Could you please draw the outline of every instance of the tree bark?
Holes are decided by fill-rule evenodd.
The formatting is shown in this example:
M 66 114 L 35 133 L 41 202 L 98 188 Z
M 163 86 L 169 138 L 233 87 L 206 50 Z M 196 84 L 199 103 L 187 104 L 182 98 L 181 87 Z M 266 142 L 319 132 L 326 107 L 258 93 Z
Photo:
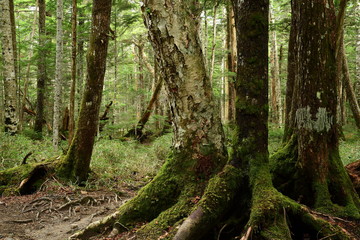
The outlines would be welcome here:
M 271 52 L 270 56 L 271 76 L 271 111 L 272 115 L 271 118 L 274 123 L 280 127 L 282 126 L 282 115 L 283 107 L 282 109 L 281 88 L 281 84 L 279 74 L 279 59 L 278 55 L 277 36 L 275 28 L 271 33 Z M 271 10 L 270 16 L 270 20 L 273 25 L 275 24 L 275 20 L 272 12 Z
M 360 24 L 358 24 L 357 24 L 357 28 L 356 43 L 356 67 L 355 65 L 356 70 L 355 89 L 355 91 L 358 102 L 360 102 L 360 26 L 359 26 Z M 360 13 L 360 1 L 357 1 L 355 4 L 355 9 L 357 13 L 358 18 L 359 19 Z M 359 21 L 358 19 L 358 23 L 359 23 Z
M 19 121 L 21 126 L 23 125 L 24 119 L 24 114 L 26 106 L 28 91 L 28 87 L 30 79 L 30 70 L 31 62 L 29 61 L 26 68 L 26 72 L 23 90 L 23 94 L 21 102 L 21 106 L 20 117 Z M 36 27 L 37 17 L 38 5 L 36 1 L 36 8 L 34 12 L 34 17 L 33 21 L 32 30 L 29 37 L 29 40 L 34 38 Z M 29 55 L 29 59 L 32 59 L 34 52 L 33 47 L 34 49 L 34 44 L 31 44 L 30 47 Z
M 87 55 L 87 75 L 85 87 L 83 95 L 80 113 L 75 134 L 68 151 L 61 164 L 58 170 L 59 175 L 76 181 L 80 184 L 87 179 L 89 171 L 90 162 L 95 138 L 98 129 L 99 115 L 99 111 L 101 102 L 106 66 L 106 60 L 108 44 L 108 36 L 110 27 L 111 0 L 94 0 L 92 12 L 92 23 L 91 32 Z
M 237 95 L 236 110 L 236 120 L 237 126 L 230 164 L 227 160 L 219 118 L 210 89 L 210 83 L 207 77 L 197 33 L 197 22 L 200 12 L 197 8 L 199 1 L 182 1 L 148 0 L 142 7 L 145 23 L 149 30 L 149 35 L 164 76 L 170 103 L 174 129 L 173 153 L 154 179 L 138 193 L 136 197 L 122 205 L 117 212 L 75 234 L 72 238 L 87 239 L 98 232 L 103 232 L 104 228 L 117 222 L 132 230 L 124 238 L 133 239 L 157 239 L 192 240 L 211 239 L 215 236 L 224 239 L 280 239 L 284 240 L 303 239 L 305 234 L 310 234 L 309 238 L 313 239 L 334 236 L 334 239 L 350 239 L 349 234 L 340 227 L 332 225 L 319 216 L 323 215 L 312 211 L 276 191 L 273 186 L 268 163 L 267 137 L 268 99 L 268 16 L 269 2 L 265 0 L 234 0 L 238 41 L 238 74 L 236 84 Z M 139 222 L 145 224 L 140 228 L 135 228 Z M 229 231 L 221 231 L 226 227 Z
M 351 83 L 347 59 L 346 60 L 344 45 L 342 44 L 341 56 L 339 57 L 343 58 L 342 61 L 342 73 L 343 77 L 342 79 L 344 86 L 345 84 L 344 88 L 346 89 L 346 94 L 348 98 L 350 104 L 350 108 L 353 114 L 353 115 L 357 128 L 360 129 L 360 109 L 359 104 L 357 100 L 355 92 Z
M 334 6 L 331 1 L 326 3 L 313 0 L 305 2 L 294 0 L 293 5 L 294 18 L 292 22 L 297 31 L 294 37 L 299 40 L 298 45 L 288 50 L 296 56 L 296 63 L 292 69 L 292 90 L 288 89 L 287 94 L 292 94 L 286 98 L 293 99 L 290 112 L 290 118 L 287 124 L 288 135 L 283 149 L 273 156 L 274 184 L 285 194 L 293 199 L 297 199 L 301 203 L 325 212 L 332 212 L 339 216 L 359 217 L 360 204 L 359 199 L 343 166 L 339 154 L 339 137 L 337 121 L 337 91 L 335 54 L 336 50 L 336 41 L 335 26 L 336 22 Z M 289 63 L 294 60 L 293 56 L 289 55 Z
M 292 0 L 291 3 L 291 26 L 289 39 L 288 54 L 287 79 L 286 86 L 285 109 L 285 123 L 284 130 L 283 143 L 289 140 L 292 134 L 292 129 L 294 129 L 293 123 L 295 123 L 294 118 L 294 113 L 293 109 L 295 109 L 297 103 L 293 97 L 296 96 L 298 88 L 295 81 L 296 77 L 296 69 L 298 69 L 298 57 L 296 53 L 298 51 L 299 43 L 297 37 L 299 31 L 298 28 L 299 14 L 297 10 L 298 8 L 298 1 Z
M 77 112 L 81 111 L 80 110 L 82 96 L 83 92 L 84 72 L 84 36 L 80 35 L 78 39 L 77 54 L 78 54 L 76 68 L 77 66 L 77 75 L 76 73 L 77 79 L 77 107 Z M 84 26 L 85 18 L 83 9 L 79 9 L 79 19 L 78 23 L 79 31 L 81 31 Z
M 206 186 L 206 182 L 223 167 L 226 162 L 226 150 L 224 146 L 224 137 L 218 112 L 207 75 L 198 34 L 200 7 L 198 1 L 175 1 L 170 3 L 162 0 L 145 1 L 142 10 L 145 23 L 149 30 L 149 38 L 153 46 L 164 80 L 169 101 L 174 131 L 173 148 L 173 153 L 153 181 L 146 186 L 135 198 L 131 200 L 118 211 L 120 212 L 107 219 L 105 224 L 110 224 L 114 220 L 127 224 L 145 220 L 149 223 L 137 232 L 138 239 L 158 239 L 163 233 L 163 228 L 176 223 L 189 213 L 196 202 L 197 196 L 201 196 Z M 93 233 L 93 229 L 84 231 L 75 236 L 84 239 Z M 194 187 L 194 181 L 199 181 L 205 183 Z M 172 233 L 176 234 L 176 227 Z
M 63 0 L 57 0 L 57 23 L 56 46 L 56 69 L 55 80 L 54 101 L 54 105 L 53 128 L 53 145 L 56 150 L 58 149 L 59 139 L 59 132 L 61 108 L 61 98 L 62 84 L 62 80 L 63 46 L 63 31 L 62 27 L 63 15 Z
M 38 68 L 37 91 L 37 98 L 36 111 L 37 115 L 36 115 L 34 127 L 34 131 L 42 135 L 42 131 L 44 122 L 44 112 L 45 90 L 45 85 L 47 80 L 46 65 L 46 57 L 47 53 L 46 46 L 46 31 L 45 27 L 46 13 L 46 7 L 45 0 L 38 0 L 39 8 L 39 35 Z
M 4 123 L 5 128 L 4 130 L 12 135 L 16 134 L 18 131 L 18 121 L 19 123 L 18 113 L 16 81 L 16 68 L 14 56 L 15 56 L 14 49 L 14 45 L 12 29 L 11 24 L 11 17 L 10 0 L 5 0 L 0 3 L 2 9 L 1 25 L 0 27 L 2 31 L 2 51 L 4 64 L 3 67 L 4 91 Z
M 228 48 L 227 65 L 228 77 L 225 83 L 225 123 L 230 123 L 234 121 L 235 117 L 235 88 L 234 81 L 235 83 L 236 63 L 236 37 L 235 22 L 234 11 L 232 5 L 228 3 L 227 12 L 227 50 Z
M 212 41 L 211 56 L 211 60 L 209 68 L 209 77 L 211 84 L 213 81 L 213 77 L 215 62 L 215 55 L 216 45 L 217 27 L 216 29 L 217 23 L 217 10 L 220 2 L 216 1 L 214 6 L 213 9 L 213 22 L 212 37 Z
M 76 81 L 76 73 L 77 69 L 76 66 L 77 44 L 77 0 L 72 0 L 72 45 L 71 66 L 71 84 L 70 95 L 69 122 L 69 135 L 68 140 L 70 146 L 72 140 L 75 133 L 75 103 Z

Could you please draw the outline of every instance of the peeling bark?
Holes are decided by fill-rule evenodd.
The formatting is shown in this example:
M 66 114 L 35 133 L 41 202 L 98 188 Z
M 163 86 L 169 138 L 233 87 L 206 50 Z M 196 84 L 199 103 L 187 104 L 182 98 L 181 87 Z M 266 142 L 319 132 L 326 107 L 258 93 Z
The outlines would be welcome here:
M 13 38 L 11 23 L 10 0 L 3 0 L 0 4 L 2 14 L 0 27 L 2 31 L 2 51 L 4 64 L 3 67 L 4 91 L 4 115 L 5 131 L 13 135 L 17 133 L 18 129 L 18 124 L 19 120 L 18 115 L 18 111 L 16 81 L 16 69 L 14 57 Z

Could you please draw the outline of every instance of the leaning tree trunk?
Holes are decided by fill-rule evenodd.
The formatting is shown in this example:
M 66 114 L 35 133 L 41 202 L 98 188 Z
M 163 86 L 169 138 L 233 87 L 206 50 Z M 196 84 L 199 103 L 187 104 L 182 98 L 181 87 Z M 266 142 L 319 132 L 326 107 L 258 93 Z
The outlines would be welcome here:
M 44 122 L 44 112 L 45 90 L 45 85 L 47 77 L 46 74 L 46 32 L 45 28 L 46 10 L 46 5 L 45 0 L 38 0 L 39 10 L 39 35 L 38 68 L 37 91 L 36 117 L 34 127 L 34 131 L 42 135 L 42 129 Z
M 3 60 L 4 64 L 3 65 L 4 91 L 4 112 L 5 131 L 13 135 L 17 133 L 18 129 L 18 124 L 19 120 L 18 115 L 17 92 L 16 85 L 16 69 L 14 57 L 13 38 L 11 23 L 10 4 L 10 0 L 5 0 L 0 3 L 1 11 L 2 15 L 0 28 L 2 31 L 2 39 L 1 37 Z
M 58 170 L 59 174 L 66 178 L 78 181 L 79 184 L 86 180 L 88 176 L 90 163 L 95 137 L 98 129 L 99 115 L 99 110 L 101 102 L 106 66 L 106 60 L 108 44 L 108 35 L 110 27 L 111 0 L 94 0 L 92 19 L 92 27 L 87 55 L 87 76 L 79 117 L 75 134 L 68 151 L 61 163 Z
M 297 57 L 293 70 L 294 77 L 291 91 L 287 90 L 287 98 L 293 98 L 291 108 L 288 109 L 290 117 L 287 123 L 287 135 L 284 148 L 274 155 L 273 159 L 274 183 L 283 193 L 300 202 L 324 212 L 330 212 L 340 216 L 360 217 L 359 211 L 360 205 L 359 199 L 343 166 L 339 154 L 338 127 L 336 119 L 337 115 L 337 86 L 335 74 L 336 69 L 335 52 L 336 47 L 335 20 L 335 13 L 333 4 L 313 0 L 304 2 L 295 0 L 293 7 L 294 16 L 296 20 L 296 36 L 298 47 L 290 49 Z

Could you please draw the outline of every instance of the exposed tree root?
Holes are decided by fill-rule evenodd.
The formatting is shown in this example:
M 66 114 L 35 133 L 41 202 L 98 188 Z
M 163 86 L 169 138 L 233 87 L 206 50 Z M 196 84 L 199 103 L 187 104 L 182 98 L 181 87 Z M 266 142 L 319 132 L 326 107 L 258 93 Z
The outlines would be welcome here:
M 360 160 L 358 160 L 354 162 L 347 165 L 346 168 L 347 171 L 354 186 L 354 187 L 358 194 L 360 194 Z
M 239 170 L 231 166 L 227 165 L 222 172 L 212 178 L 200 200 L 193 199 L 192 204 L 179 196 L 180 200 L 138 229 L 132 229 L 124 219 L 129 219 L 126 215 L 138 208 L 142 208 L 138 201 L 132 200 L 122 206 L 117 212 L 102 220 L 91 224 L 85 229 L 73 235 L 70 239 L 87 239 L 93 236 L 109 231 L 114 227 L 117 231 L 113 231 L 112 237 L 119 233 L 129 231 L 132 239 L 144 239 L 148 240 L 163 239 L 186 240 L 207 239 L 213 231 L 219 224 L 234 218 L 241 218 L 238 213 L 242 212 L 248 220 L 248 224 L 236 225 L 244 230 L 242 235 L 237 235 L 239 239 L 277 239 L 281 240 L 292 239 L 303 239 L 307 236 L 311 239 L 356 239 L 357 234 L 343 226 L 339 225 L 339 221 L 346 222 L 345 220 L 311 210 L 281 194 L 273 187 L 255 187 L 250 215 L 245 213 L 248 206 L 239 204 L 241 195 L 236 193 L 243 187 L 239 186 L 241 175 Z M 221 232 L 226 225 L 222 225 L 222 228 L 218 234 L 218 239 L 228 239 L 228 234 L 221 238 Z M 243 210 L 233 211 L 234 205 Z M 137 218 L 139 224 L 141 219 Z

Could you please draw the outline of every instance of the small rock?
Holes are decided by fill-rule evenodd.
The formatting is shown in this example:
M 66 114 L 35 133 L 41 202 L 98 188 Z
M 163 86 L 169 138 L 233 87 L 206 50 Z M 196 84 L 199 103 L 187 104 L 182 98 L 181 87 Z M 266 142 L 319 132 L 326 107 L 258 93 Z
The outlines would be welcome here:
M 70 226 L 72 230 L 74 230 L 78 228 L 78 225 L 76 224 L 71 224 Z
M 0 206 L 3 206 L 1 205 L 5 206 L 7 204 L 5 202 L 1 202 L 0 200 Z
M 65 217 L 64 216 L 63 221 L 67 221 L 71 218 L 68 217 Z

